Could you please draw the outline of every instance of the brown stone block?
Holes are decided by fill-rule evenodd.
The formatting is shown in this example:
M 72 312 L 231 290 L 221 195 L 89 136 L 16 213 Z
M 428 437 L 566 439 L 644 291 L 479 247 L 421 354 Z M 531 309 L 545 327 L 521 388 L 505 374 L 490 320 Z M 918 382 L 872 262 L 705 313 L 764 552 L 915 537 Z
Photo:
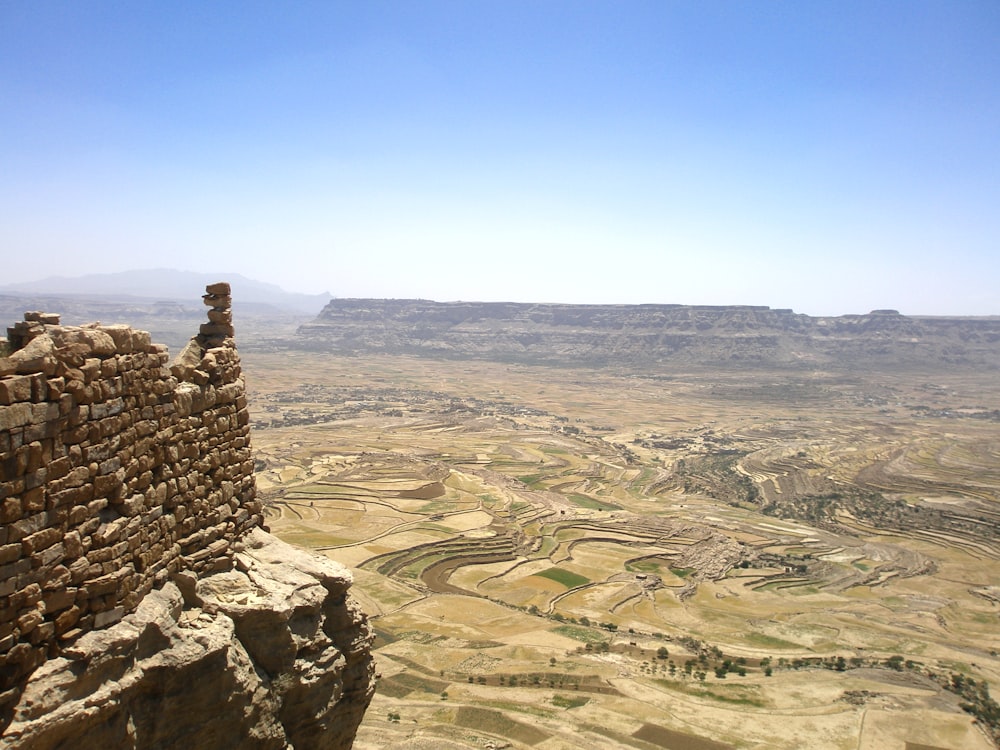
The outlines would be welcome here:
M 33 645 L 38 646 L 46 643 L 54 637 L 55 631 L 54 622 L 43 621 L 40 625 L 33 630 L 29 636 L 29 640 Z
M 212 308 L 221 309 L 231 309 L 232 299 L 230 295 L 216 294 L 207 294 L 202 296 L 204 305 Z
M 29 633 L 44 621 L 44 614 L 37 608 L 31 608 L 19 615 L 16 622 L 18 628 L 23 636 Z
M 211 323 L 219 325 L 232 326 L 232 312 L 227 309 L 223 310 L 219 309 L 210 309 L 208 312 L 208 318 Z
M 60 415 L 59 412 L 59 404 L 52 402 L 35 403 L 31 407 L 31 424 L 42 424 L 58 420 Z
M 86 506 L 77 506 L 87 511 L 87 518 L 83 522 L 79 524 L 78 529 L 80 534 L 85 537 L 92 535 L 101 525 L 101 521 L 97 514 L 99 511 L 94 508 L 95 503 L 91 502 Z
M 31 607 L 42 600 L 42 590 L 40 585 L 36 583 L 30 583 L 22 588 L 21 590 L 10 597 L 10 606 L 20 610 Z
M 85 582 L 81 589 L 85 594 L 88 599 L 93 599 L 111 594 L 117 591 L 119 586 L 119 580 L 114 574 L 107 574 Z
M 77 445 L 88 442 L 90 438 L 90 426 L 84 422 L 78 426 L 67 429 L 62 432 L 61 438 L 63 443 L 67 445 Z
M 32 339 L 21 349 L 10 355 L 7 362 L 14 364 L 17 372 L 23 374 L 43 373 L 47 376 L 56 376 L 59 368 L 59 362 L 56 356 L 55 344 L 49 335 L 43 334 Z
M 47 504 L 45 490 L 41 485 L 30 489 L 26 489 L 22 496 L 21 503 L 24 514 L 37 513 L 46 510 Z
M 68 523 L 72 526 L 77 526 L 85 522 L 90 516 L 89 510 L 84 506 L 77 506 L 69 509 Z
M 42 489 L 47 479 L 47 473 L 46 469 L 42 468 L 30 474 L 25 475 L 25 492 L 36 489 Z M 44 506 L 44 500 L 42 504 L 41 510 Z
M 42 374 L 30 375 L 31 383 L 31 399 L 35 402 L 40 402 L 48 400 L 54 401 L 58 400 L 58 395 L 54 398 L 50 398 L 48 380 L 46 376 Z
M 40 512 L 22 518 L 14 522 L 9 525 L 10 541 L 18 541 L 45 528 L 49 525 L 49 515 L 45 512 Z
M 52 614 L 64 610 L 74 606 L 77 593 L 77 588 L 63 588 L 53 591 L 43 598 L 46 614 Z
M 151 341 L 151 336 L 148 331 L 140 330 L 132 330 L 133 348 L 134 352 L 147 352 L 151 351 L 155 353 L 166 352 L 166 346 L 161 344 L 153 344 Z
M 0 406 L 0 431 L 8 431 L 31 423 L 33 414 L 31 403 L 24 402 L 4 406 Z
M 82 556 L 85 552 L 83 541 L 78 531 L 74 530 L 64 534 L 63 544 L 68 558 L 77 558 Z
M 68 567 L 71 575 L 71 581 L 75 584 L 79 584 L 85 580 L 89 576 L 91 564 L 88 558 L 80 557 L 70 563 Z
M 99 377 L 101 366 L 101 359 L 94 357 L 89 357 L 78 367 L 83 374 L 85 383 L 89 384 Z
M 86 422 L 89 418 L 90 411 L 88 405 L 73 405 L 66 414 L 67 424 L 71 427 L 76 427 Z M 70 396 L 71 400 L 74 397 Z
M 25 442 L 40 441 L 56 438 L 59 434 L 62 426 L 57 418 L 53 420 L 39 423 L 31 424 L 24 427 L 23 437 Z M 50 404 L 58 410 L 58 404 Z
M 90 484 L 82 484 L 76 487 L 68 487 L 60 492 L 49 495 L 49 508 L 67 507 L 87 503 L 94 499 L 94 485 Z
M 56 635 L 70 635 L 69 631 L 79 621 L 82 611 L 79 606 L 74 605 L 59 614 L 54 621 Z
M 222 295 L 229 296 L 231 293 L 231 285 L 227 282 L 216 282 L 206 286 L 206 293 L 209 295 Z
M 96 497 L 110 498 L 116 496 L 117 491 L 122 485 L 122 479 L 116 474 L 109 474 L 95 477 L 93 486 Z
M 23 553 L 23 549 L 21 543 L 11 543 L 0 546 L 0 565 L 5 565 L 13 562 L 19 559 Z
M 47 466 L 47 470 L 49 481 L 56 480 L 66 476 L 70 471 L 72 467 L 72 463 L 68 457 L 64 456 L 49 462 Z M 41 451 L 41 444 L 39 448 Z
M 47 548 L 57 543 L 62 541 L 63 534 L 59 529 L 51 528 L 47 528 L 39 531 L 24 538 L 21 542 L 25 554 L 30 555 Z
M 0 478 L 10 481 L 16 478 L 23 477 L 27 471 L 28 455 L 29 452 L 27 446 L 22 446 L 5 457 L 0 463 Z
M 5 405 L 9 405 L 20 402 L 27 402 L 31 400 L 32 394 L 32 376 L 28 375 L 15 376 L 0 378 L 0 404 Z
M 69 379 L 66 385 L 66 391 L 74 399 L 77 404 L 90 404 L 95 400 L 93 389 L 82 379 Z
M 65 559 L 65 551 L 61 542 L 49 547 L 32 556 L 33 566 L 40 568 L 46 568 L 61 562 Z
M 19 448 L 16 454 L 23 454 L 26 458 L 25 473 L 33 473 L 39 470 L 42 465 L 42 445 L 40 441 L 33 441 Z M 59 478 L 58 476 L 51 478 Z
M 217 336 L 222 338 L 234 336 L 234 329 L 232 325 L 228 324 L 205 323 L 200 325 L 199 332 L 202 336 L 212 338 Z
M 60 376 L 58 377 L 51 377 L 46 381 L 47 399 L 49 400 L 56 401 L 62 396 L 65 390 L 65 378 Z

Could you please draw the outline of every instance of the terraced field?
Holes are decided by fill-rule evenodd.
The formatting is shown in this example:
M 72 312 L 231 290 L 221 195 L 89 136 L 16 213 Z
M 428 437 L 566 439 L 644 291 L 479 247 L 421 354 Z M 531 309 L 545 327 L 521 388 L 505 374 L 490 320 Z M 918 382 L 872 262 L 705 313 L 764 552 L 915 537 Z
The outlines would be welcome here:
M 996 378 L 966 374 L 900 376 L 723 372 L 625 373 L 387 357 L 365 359 L 245 352 L 260 484 L 272 530 L 289 541 L 321 551 L 355 570 L 355 592 L 374 621 L 382 680 L 355 747 L 413 747 L 846 748 L 992 748 L 989 688 L 1000 680 L 1000 569 L 1000 423 L 988 418 L 1000 401 Z

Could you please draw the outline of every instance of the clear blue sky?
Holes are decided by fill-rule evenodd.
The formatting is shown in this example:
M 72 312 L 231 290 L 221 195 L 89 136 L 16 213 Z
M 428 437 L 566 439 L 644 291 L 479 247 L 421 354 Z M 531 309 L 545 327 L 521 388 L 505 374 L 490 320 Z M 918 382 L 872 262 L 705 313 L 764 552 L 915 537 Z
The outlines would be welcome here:
M 0 284 L 60 275 L 162 267 L 243 274 L 296 291 L 351 296 L 481 300 L 769 305 L 814 314 L 843 314 L 889 307 L 913 314 L 1000 314 L 1000 1 L 988 0 L 678 2 L 466 0 L 459 2 L 63 2 L 0 0 Z

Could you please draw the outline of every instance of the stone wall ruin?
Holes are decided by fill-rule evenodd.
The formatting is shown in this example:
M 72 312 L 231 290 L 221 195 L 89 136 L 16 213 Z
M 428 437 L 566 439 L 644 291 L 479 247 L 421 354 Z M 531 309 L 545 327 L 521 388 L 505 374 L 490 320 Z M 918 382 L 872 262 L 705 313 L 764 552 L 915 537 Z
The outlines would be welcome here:
M 0 731 L 29 674 L 68 643 L 90 631 L 107 627 L 135 610 L 146 595 L 183 571 L 201 574 L 232 569 L 235 541 L 262 523 L 262 507 L 255 497 L 247 404 L 239 357 L 233 341 L 229 284 L 208 286 L 209 321 L 170 367 L 166 347 L 151 342 L 149 334 L 123 325 L 60 326 L 58 316 L 31 312 L 8 330 L 7 352 L 0 351 Z

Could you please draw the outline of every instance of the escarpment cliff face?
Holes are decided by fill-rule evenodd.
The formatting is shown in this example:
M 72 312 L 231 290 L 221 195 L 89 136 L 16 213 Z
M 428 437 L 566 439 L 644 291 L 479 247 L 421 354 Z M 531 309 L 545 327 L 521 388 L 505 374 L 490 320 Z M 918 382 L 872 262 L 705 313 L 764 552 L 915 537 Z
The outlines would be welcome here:
M 0 735 L 5 748 L 187 747 L 214 748 L 349 747 L 374 688 L 370 627 L 348 592 L 352 580 L 345 568 L 279 543 L 260 529 L 262 508 L 256 497 L 245 390 L 233 334 L 228 284 L 216 284 L 204 296 L 210 319 L 170 366 L 166 347 L 152 343 L 148 333 L 123 326 L 60 326 L 58 316 L 31 312 L 9 330 L 0 355 Z
M 313 322 L 298 328 L 302 346 L 346 353 L 375 352 L 443 357 L 466 357 L 531 363 L 653 366 L 665 363 L 720 366 L 793 366 L 847 368 L 910 366 L 939 366 L 1000 367 L 1000 318 L 954 318 L 908 317 L 891 310 L 835 317 L 816 317 L 761 306 L 579 305 L 462 302 L 444 303 L 416 300 L 333 299 Z

